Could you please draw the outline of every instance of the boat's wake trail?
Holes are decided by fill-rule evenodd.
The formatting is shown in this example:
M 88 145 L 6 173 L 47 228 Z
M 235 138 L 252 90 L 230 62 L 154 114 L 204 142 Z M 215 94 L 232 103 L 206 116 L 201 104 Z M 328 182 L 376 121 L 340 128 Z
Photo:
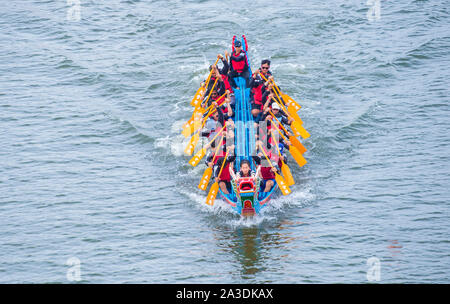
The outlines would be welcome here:
M 217 218 L 221 223 L 231 227 L 231 228 L 248 227 L 252 227 L 259 226 L 264 223 L 276 221 L 279 216 L 285 214 L 289 209 L 294 207 L 297 209 L 306 207 L 314 201 L 315 195 L 311 192 L 312 188 L 305 188 L 301 191 L 297 190 L 289 196 L 280 196 L 272 199 L 267 207 L 263 208 L 260 213 L 254 216 L 244 217 L 237 214 L 228 203 L 221 199 L 216 199 L 214 205 L 212 206 L 205 204 L 206 196 L 201 194 L 187 191 L 181 191 L 181 193 L 189 197 L 190 201 L 194 202 L 197 209 L 206 214 Z

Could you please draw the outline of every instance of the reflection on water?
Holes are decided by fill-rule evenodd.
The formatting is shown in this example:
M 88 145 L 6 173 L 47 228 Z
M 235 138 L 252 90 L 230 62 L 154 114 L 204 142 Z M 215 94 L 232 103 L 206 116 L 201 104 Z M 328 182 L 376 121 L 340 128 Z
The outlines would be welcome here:
M 258 274 L 265 271 L 276 272 L 281 269 L 277 269 L 280 263 L 272 263 L 272 261 L 288 258 L 288 251 L 297 247 L 296 241 L 305 237 L 292 236 L 292 229 L 293 225 L 304 224 L 300 222 L 295 222 L 283 220 L 278 222 L 272 223 L 268 226 L 262 223 L 249 227 L 241 226 L 225 229 L 222 227 L 215 229 L 215 237 L 217 242 L 218 250 L 226 252 L 235 259 L 231 262 L 235 264 L 238 269 L 235 273 L 243 280 L 256 279 Z

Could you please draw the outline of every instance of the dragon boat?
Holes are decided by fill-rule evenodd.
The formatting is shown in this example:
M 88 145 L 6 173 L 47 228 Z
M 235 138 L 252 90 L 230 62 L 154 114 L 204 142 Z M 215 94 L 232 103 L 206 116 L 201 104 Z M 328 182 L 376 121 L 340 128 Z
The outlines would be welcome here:
M 220 189 L 218 183 L 214 182 L 210 189 L 205 203 L 212 206 L 217 195 L 230 205 L 232 209 L 242 216 L 252 216 L 259 213 L 262 209 L 268 205 L 270 200 L 278 196 L 280 192 L 284 196 L 292 192 L 289 187 L 295 183 L 288 166 L 283 162 L 281 169 L 283 176 L 275 172 L 275 182 L 269 192 L 264 192 L 260 184 L 260 179 L 255 177 L 242 177 L 236 180 L 232 179 L 230 193 L 226 194 Z M 256 149 L 254 121 L 251 113 L 250 88 L 246 86 L 246 80 L 241 77 L 235 77 L 234 80 L 238 88 L 234 92 L 235 97 L 234 112 L 234 141 L 236 157 L 234 163 L 234 169 L 238 173 L 242 160 L 249 160 L 253 172 L 257 169 L 252 159 Z M 272 78 L 274 88 L 276 86 L 277 98 L 276 102 L 281 106 L 288 117 L 292 118 L 291 132 L 287 131 L 279 122 L 279 134 L 284 129 L 286 135 L 280 134 L 291 143 L 289 150 L 297 164 L 301 167 L 307 163 L 303 155 L 307 150 L 296 137 L 309 138 L 309 133 L 302 127 L 302 122 L 297 113 L 300 108 L 299 104 L 288 95 L 281 92 Z M 199 88 L 191 102 L 195 109 L 191 119 L 183 125 L 183 130 L 182 134 L 186 137 L 192 136 L 185 150 L 185 154 L 192 155 L 199 140 L 199 133 L 204 124 L 203 118 L 205 111 L 199 107 L 206 96 L 208 84 Z M 198 188 L 205 191 L 211 179 L 212 169 L 207 167 L 200 181 Z M 192 166 L 196 166 L 207 152 L 204 146 L 193 156 L 189 162 Z M 244 34 L 240 39 L 243 51 L 246 52 L 250 78 L 252 74 L 249 60 L 248 45 Z M 235 35 L 232 40 L 232 46 L 233 52 L 235 43 L 238 39 Z M 211 71 L 206 82 L 211 78 Z

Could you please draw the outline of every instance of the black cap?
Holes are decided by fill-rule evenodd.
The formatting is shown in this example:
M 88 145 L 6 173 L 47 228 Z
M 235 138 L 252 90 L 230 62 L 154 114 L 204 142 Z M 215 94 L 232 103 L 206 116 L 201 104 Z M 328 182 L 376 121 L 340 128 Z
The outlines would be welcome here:
M 235 45 L 233 46 L 237 47 L 241 47 L 242 45 L 240 41 L 235 41 Z

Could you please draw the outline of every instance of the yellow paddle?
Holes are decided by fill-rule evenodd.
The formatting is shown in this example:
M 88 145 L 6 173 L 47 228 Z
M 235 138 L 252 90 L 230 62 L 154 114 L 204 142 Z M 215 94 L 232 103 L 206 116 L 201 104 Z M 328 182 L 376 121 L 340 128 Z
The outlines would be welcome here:
M 279 101 L 279 103 L 277 102 L 282 108 L 286 113 L 288 115 L 292 116 L 292 118 L 296 121 L 298 121 L 300 125 L 304 123 L 303 122 L 298 115 L 296 110 L 294 108 L 290 107 L 286 108 L 284 105 L 280 96 L 275 89 L 274 92 Z M 272 99 L 276 101 L 278 100 L 274 99 Z
M 301 107 L 295 100 L 288 95 L 281 92 L 281 91 L 278 87 L 273 79 L 271 79 L 271 81 L 274 86 L 276 91 L 278 91 L 278 93 L 285 101 L 288 106 L 294 108 L 291 110 L 295 110 L 296 113 Z M 262 78 L 267 82 L 268 80 L 261 73 Z
M 219 190 L 219 186 L 218 181 L 215 181 L 213 185 L 211 187 L 209 192 L 207 196 L 206 203 L 207 204 L 211 206 L 213 205 L 216 197 Z M 218 176 L 219 178 L 226 162 L 228 154 L 228 151 L 227 151 L 220 170 Z
M 205 99 L 205 104 L 207 104 L 212 93 L 214 89 L 216 84 L 217 84 L 218 78 L 216 78 L 214 83 L 210 91 L 206 100 Z
M 275 176 L 275 179 L 279 187 L 283 194 L 283 195 L 287 195 L 291 193 L 291 191 L 289 187 L 283 177 L 281 176 L 276 172 L 274 172 Z M 267 160 L 272 168 L 274 168 L 266 154 L 264 149 L 260 143 L 259 144 L 259 145 Z
M 305 153 L 307 150 L 302 144 L 295 136 L 291 135 L 289 135 L 289 141 L 298 149 L 300 153 Z M 283 129 L 287 134 L 290 134 L 276 117 L 273 113 L 273 112 L 269 110 L 269 111 L 273 117 Z M 286 139 L 279 129 L 278 131 L 283 137 L 286 141 Z M 277 129 L 279 128 L 277 127 L 276 127 Z
M 182 135 L 186 138 L 188 138 L 194 131 L 194 125 L 195 123 L 200 124 L 199 121 L 201 121 L 202 115 L 202 113 L 200 112 L 194 112 L 190 120 L 183 125 Z
M 303 128 L 301 119 L 298 116 L 294 117 L 288 112 L 287 113 L 286 109 L 282 103 L 278 102 L 274 97 L 273 99 L 284 111 L 288 117 L 294 119 L 290 125 L 292 129 L 296 136 L 301 136 L 306 139 L 306 138 L 310 137 L 310 134 Z
M 212 173 L 212 168 L 208 166 L 207 166 L 206 170 L 205 170 L 203 175 L 198 186 L 198 188 L 204 191 L 205 191 L 209 183 Z M 223 136 L 224 138 L 223 134 L 220 141 L 220 145 L 218 145 L 215 151 L 214 156 L 212 160 L 213 165 L 217 154 L 219 149 L 223 144 Z
M 295 146 L 291 145 L 290 147 L 289 145 L 289 150 L 293 157 L 301 168 L 303 166 L 308 162 L 306 160 L 300 152 Z M 280 130 L 274 125 L 277 130 L 282 137 L 286 140 L 286 139 Z
M 213 70 L 212 68 L 209 74 L 205 83 L 205 87 L 207 88 L 209 84 L 210 79 L 211 79 L 213 71 Z M 220 58 L 219 59 L 219 55 L 215 62 L 213 66 L 215 66 L 218 62 Z
M 192 99 L 190 104 L 194 107 L 198 107 L 201 102 L 203 98 L 203 96 L 206 90 L 204 86 L 201 86 L 197 91 Z
M 286 181 L 288 186 L 294 185 L 295 183 L 294 179 L 288 166 L 282 159 L 281 161 L 281 152 L 275 138 L 274 133 L 271 133 L 273 140 L 277 148 L 279 155 L 281 163 L 282 163 L 281 170 Z
M 282 96 L 283 100 L 285 100 L 285 101 L 288 106 L 288 108 L 290 107 L 297 112 L 301 107 L 295 100 L 288 95 L 281 92 L 280 90 L 273 79 L 271 79 L 271 80 L 279 95 Z
M 192 155 L 193 152 L 197 144 L 200 137 L 199 132 L 196 132 L 191 138 L 188 145 L 186 147 L 184 151 L 185 154 L 188 155 Z M 201 129 L 199 131 L 203 128 L 206 122 L 208 117 L 214 112 L 210 110 L 208 114 L 204 119 L 202 124 L 200 125 L 199 122 L 201 121 L 197 120 L 194 120 L 194 129 L 196 130 Z
M 292 129 L 296 135 L 297 136 L 301 136 L 306 139 L 306 138 L 310 137 L 310 134 L 304 129 L 302 125 L 303 123 L 299 116 L 294 108 L 295 107 L 288 107 L 288 109 L 284 106 L 282 100 L 278 94 L 276 89 L 275 88 L 274 92 L 280 102 L 278 102 L 275 97 L 273 99 L 283 110 L 286 114 L 287 115 L 294 120 L 291 124 Z M 261 77 L 267 82 L 268 81 L 266 77 L 260 73 Z
M 284 106 L 282 100 L 278 94 L 276 88 L 274 91 L 276 95 L 280 102 L 278 102 L 274 97 L 273 99 L 284 111 L 288 117 L 289 117 L 295 120 L 290 124 L 292 129 L 296 135 L 297 136 L 301 136 L 305 139 L 310 137 L 310 135 L 307 131 L 302 125 L 303 123 L 294 107 L 288 107 L 288 109 Z
M 182 129 L 183 127 L 182 134 L 185 138 L 189 137 L 192 133 L 196 131 L 196 128 L 194 128 L 194 124 L 195 118 L 199 116 L 197 115 L 202 115 L 207 112 L 212 108 L 213 104 L 211 104 L 208 108 L 204 109 L 200 106 L 195 109 L 190 120 L 183 124 Z M 223 98 L 228 93 L 224 93 L 223 95 L 219 97 L 216 101 L 217 102 Z M 224 100 L 219 105 L 223 104 Z
M 204 86 L 202 86 L 198 89 L 191 102 L 191 106 L 198 107 L 198 106 L 201 102 L 203 98 L 203 96 L 205 92 L 208 87 L 209 82 L 212 75 L 213 69 L 211 69 Z M 216 65 L 219 59 L 218 57 L 214 65 Z
M 195 154 L 193 158 L 189 161 L 189 165 L 190 164 L 195 167 L 204 156 L 206 152 L 206 148 L 204 147 Z M 224 126 L 213 138 L 207 145 L 207 146 L 211 145 L 214 140 L 216 139 L 218 135 L 222 133 L 222 132 L 226 126 Z M 223 134 L 222 137 L 223 139 Z
M 289 149 L 289 151 L 300 167 L 303 167 L 307 162 L 305 158 L 303 156 L 298 150 L 296 147 L 292 146 L 290 146 Z

